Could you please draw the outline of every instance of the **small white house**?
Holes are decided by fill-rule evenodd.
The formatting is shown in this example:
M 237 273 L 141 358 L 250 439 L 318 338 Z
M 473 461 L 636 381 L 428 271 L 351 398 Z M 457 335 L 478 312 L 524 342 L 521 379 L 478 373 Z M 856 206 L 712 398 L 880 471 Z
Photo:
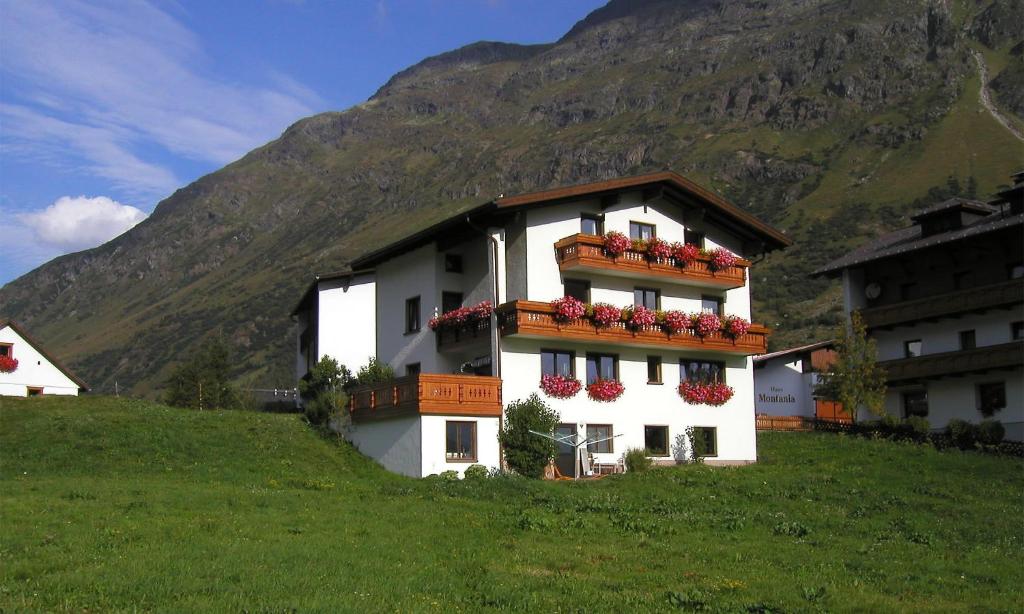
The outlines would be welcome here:
M 44 349 L 41 344 L 30 336 L 16 323 L 10 320 L 0 320 L 0 396 L 78 395 L 80 391 L 87 391 L 89 386 Z
M 753 357 L 754 364 L 755 410 L 758 415 L 775 416 L 796 416 L 808 418 L 833 419 L 848 417 L 836 403 L 816 397 L 814 391 L 819 382 L 820 374 L 829 370 L 835 359 L 834 342 L 824 341 Z

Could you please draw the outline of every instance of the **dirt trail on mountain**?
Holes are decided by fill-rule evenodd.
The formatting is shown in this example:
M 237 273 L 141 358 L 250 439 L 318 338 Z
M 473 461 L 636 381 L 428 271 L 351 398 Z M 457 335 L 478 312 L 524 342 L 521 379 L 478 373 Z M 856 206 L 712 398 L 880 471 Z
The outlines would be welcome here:
M 972 54 L 979 68 L 981 81 L 979 94 L 981 102 L 986 109 L 991 115 L 996 120 L 1018 139 L 1024 142 L 1024 134 L 999 111 L 992 102 L 988 88 L 988 73 L 987 66 L 983 58 L 979 52 L 972 50 Z

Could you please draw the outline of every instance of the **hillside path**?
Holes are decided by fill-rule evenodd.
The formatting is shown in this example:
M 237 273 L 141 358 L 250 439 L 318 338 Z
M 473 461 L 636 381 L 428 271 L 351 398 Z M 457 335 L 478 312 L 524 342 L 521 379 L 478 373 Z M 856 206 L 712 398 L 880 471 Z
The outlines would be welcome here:
M 1018 139 L 1024 142 L 1024 134 L 999 111 L 991 101 L 990 94 L 987 86 L 988 80 L 988 75 L 987 66 L 980 52 L 975 50 L 971 50 L 980 72 L 980 82 L 981 80 L 979 95 L 981 103 L 991 115 L 996 120 Z

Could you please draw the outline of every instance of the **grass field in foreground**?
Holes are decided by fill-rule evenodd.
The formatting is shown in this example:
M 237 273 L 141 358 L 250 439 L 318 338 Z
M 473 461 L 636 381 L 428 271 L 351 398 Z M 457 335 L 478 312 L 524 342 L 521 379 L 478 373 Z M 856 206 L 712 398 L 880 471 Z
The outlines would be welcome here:
M 760 434 L 758 464 L 741 468 L 677 467 L 577 484 L 504 479 L 451 483 L 391 476 L 343 443 L 313 433 L 298 416 L 234 412 L 194 412 L 120 398 L 0 400 L 0 610 L 5 611 L 465 611 L 500 608 L 540 611 L 665 611 L 702 608 L 713 611 L 1007 611 L 1021 608 L 1024 465 L 1018 460 L 825 434 Z

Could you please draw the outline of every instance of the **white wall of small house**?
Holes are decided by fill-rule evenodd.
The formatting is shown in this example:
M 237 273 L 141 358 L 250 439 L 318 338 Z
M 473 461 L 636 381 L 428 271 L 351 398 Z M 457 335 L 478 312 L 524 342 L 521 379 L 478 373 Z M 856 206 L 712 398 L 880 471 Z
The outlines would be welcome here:
M 753 373 L 755 392 L 754 400 L 756 413 L 774 416 L 798 416 L 813 417 L 815 413 L 815 403 L 813 392 L 815 382 L 814 373 L 802 373 L 802 360 L 787 361 L 783 358 L 775 360 L 768 360 L 764 366 L 754 369 Z
M 376 323 L 376 283 L 372 273 L 346 278 L 323 281 L 318 284 L 319 302 L 319 320 L 317 346 L 317 360 L 328 355 L 354 372 L 376 353 L 375 331 Z
M 1024 319 L 1020 308 L 1009 310 L 995 310 L 980 314 L 972 314 L 957 318 L 946 318 L 933 323 L 920 322 L 910 326 L 901 326 L 891 330 L 873 330 L 870 336 L 876 340 L 879 360 L 888 360 L 904 358 L 904 342 L 914 340 L 922 340 L 922 355 L 961 350 L 959 332 L 974 329 L 977 347 L 1002 344 L 1012 341 L 1011 332 L 1011 322 Z
M 499 419 L 495 417 L 421 416 L 422 438 L 422 476 L 437 474 L 449 470 L 454 470 L 462 477 L 466 468 L 476 463 L 491 469 L 499 467 Z M 477 457 L 475 461 L 448 461 L 446 454 L 446 426 L 448 421 L 471 422 L 476 423 L 476 443 Z
M 613 452 L 594 455 L 601 462 L 615 462 L 628 448 L 644 448 L 644 425 L 665 425 L 669 427 L 670 456 L 662 460 L 683 459 L 685 451 L 679 447 L 688 426 L 713 427 L 717 429 L 718 455 L 709 462 L 748 462 L 756 460 L 752 366 L 748 357 L 617 346 L 605 347 L 556 341 L 506 338 L 502 340 L 503 401 L 506 406 L 512 401 L 525 399 L 535 392 L 559 414 L 564 423 L 577 424 L 580 433 L 585 433 L 587 424 L 602 425 L 611 424 L 615 435 Z M 723 406 L 689 405 L 677 394 L 680 377 L 679 358 L 693 358 L 724 361 L 726 365 L 726 382 L 735 389 L 734 397 Z M 541 348 L 574 351 L 576 376 L 584 385 L 584 389 L 571 399 L 548 398 L 539 387 L 541 376 Z M 587 351 L 617 354 L 619 361 L 619 377 L 625 388 L 623 395 L 611 403 L 592 401 L 585 391 Z M 647 384 L 647 355 L 661 356 L 663 384 Z
M 357 423 L 351 425 L 345 434 L 346 438 L 362 453 L 373 459 L 390 471 L 413 477 L 422 477 L 423 454 L 421 422 L 418 416 L 405 418 Z
M 18 360 L 18 367 L 13 373 L 0 373 L 0 396 L 28 396 L 28 388 L 43 388 L 43 395 L 78 395 L 79 391 L 78 385 L 53 364 L 15 331 L 11 326 L 5 326 L 0 332 L 0 344 L 12 344 L 11 355 Z

